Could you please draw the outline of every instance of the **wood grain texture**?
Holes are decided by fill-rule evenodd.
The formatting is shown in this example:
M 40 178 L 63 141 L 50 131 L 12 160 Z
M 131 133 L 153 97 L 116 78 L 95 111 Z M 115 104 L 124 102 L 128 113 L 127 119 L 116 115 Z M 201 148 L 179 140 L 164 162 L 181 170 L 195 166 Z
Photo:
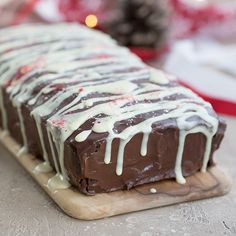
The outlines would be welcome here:
M 110 193 L 98 194 L 94 196 L 87 196 L 82 194 L 71 188 L 64 190 L 58 190 L 54 191 L 48 188 L 47 184 L 48 179 L 52 177 L 55 173 L 35 173 L 34 170 L 36 166 L 41 162 L 33 156 L 28 154 L 21 155 L 20 158 L 17 154 L 21 147 L 8 135 L 0 131 L 0 139 L 3 144 L 13 155 L 17 160 L 25 169 L 66 214 L 78 219 L 89 220 L 98 219 L 111 216 L 163 206 L 190 201 L 203 199 L 223 195 L 229 192 L 231 185 L 231 179 L 216 167 L 211 167 L 207 173 L 197 173 L 194 175 L 187 178 L 187 183 L 184 185 L 179 185 L 173 180 L 167 180 L 138 187 L 128 191 L 118 191 Z M 157 189 L 157 193 L 150 193 L 151 188 Z

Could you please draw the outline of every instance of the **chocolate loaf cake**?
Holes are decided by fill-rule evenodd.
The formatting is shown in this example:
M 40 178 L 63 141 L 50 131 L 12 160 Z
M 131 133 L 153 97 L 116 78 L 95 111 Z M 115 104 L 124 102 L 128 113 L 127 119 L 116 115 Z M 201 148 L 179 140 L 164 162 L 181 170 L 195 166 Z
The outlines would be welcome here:
M 219 146 L 223 137 L 226 125 L 216 114 L 209 103 L 204 101 L 191 91 L 179 85 L 173 77 L 163 72 L 147 66 L 125 48 L 119 46 L 111 39 L 102 33 L 91 30 L 79 25 L 71 24 L 60 24 L 56 25 L 24 25 L 0 30 L 0 100 L 1 116 L 0 123 L 3 130 L 11 135 L 22 147 L 19 153 L 19 157 L 27 151 L 43 161 L 35 170 L 35 173 L 56 171 L 56 175 L 49 180 L 48 186 L 55 189 L 73 186 L 80 191 L 86 194 L 92 194 L 132 188 L 138 185 L 171 178 L 175 178 L 178 183 L 182 184 L 186 182 L 184 177 L 191 175 L 200 170 L 205 172 L 208 166 L 213 164 L 212 155 Z

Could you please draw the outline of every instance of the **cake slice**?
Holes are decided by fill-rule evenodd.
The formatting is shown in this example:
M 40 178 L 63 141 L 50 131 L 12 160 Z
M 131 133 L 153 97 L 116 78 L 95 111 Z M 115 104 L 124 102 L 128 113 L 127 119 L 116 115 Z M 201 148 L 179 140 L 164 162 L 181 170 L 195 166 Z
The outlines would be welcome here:
M 0 31 L 0 89 L 1 127 L 13 137 L 22 146 L 19 156 L 26 152 L 32 153 L 36 157 L 42 160 L 42 164 L 36 166 L 35 173 L 56 171 L 55 176 L 48 181 L 48 187 L 55 189 L 67 188 L 71 185 L 80 191 L 89 195 L 96 193 L 127 189 L 143 184 L 173 178 L 180 184 L 185 184 L 185 177 L 200 171 L 206 172 L 208 166 L 213 164 L 212 155 L 219 146 L 223 137 L 226 125 L 217 115 L 209 104 L 188 89 L 180 86 L 174 77 L 146 65 L 127 49 L 119 46 L 106 35 L 77 24 L 60 24 L 56 25 L 25 25 L 8 28 Z

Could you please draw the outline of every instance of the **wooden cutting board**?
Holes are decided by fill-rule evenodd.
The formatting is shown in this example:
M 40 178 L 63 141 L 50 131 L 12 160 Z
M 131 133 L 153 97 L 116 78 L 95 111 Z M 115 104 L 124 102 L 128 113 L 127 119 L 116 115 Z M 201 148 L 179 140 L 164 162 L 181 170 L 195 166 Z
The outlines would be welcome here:
M 128 191 L 119 191 L 108 193 L 97 194 L 94 196 L 87 196 L 80 193 L 71 187 L 71 188 L 64 190 L 58 190 L 54 191 L 48 188 L 47 184 L 48 179 L 52 177 L 55 173 L 35 173 L 34 168 L 41 162 L 30 154 L 25 154 L 19 157 L 17 154 L 21 147 L 8 135 L 0 131 L 0 140 L 5 147 L 12 153 L 14 157 L 36 181 L 63 211 L 67 214 L 77 219 L 90 220 L 98 219 L 147 209 L 175 204 L 190 201 L 197 200 L 224 195 L 229 192 L 233 181 L 216 166 L 209 168 L 208 173 L 197 173 L 193 176 L 187 177 L 187 183 L 184 185 L 179 185 L 173 180 L 167 180 L 150 184 L 146 184 Z

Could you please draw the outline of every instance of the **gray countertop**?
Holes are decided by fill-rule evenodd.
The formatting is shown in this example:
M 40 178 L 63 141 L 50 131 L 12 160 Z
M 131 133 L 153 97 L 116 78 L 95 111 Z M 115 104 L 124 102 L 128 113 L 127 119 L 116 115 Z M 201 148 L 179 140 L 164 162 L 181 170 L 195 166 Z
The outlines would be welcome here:
M 236 184 L 234 180 L 231 193 L 223 197 L 182 204 L 123 215 L 95 221 L 82 221 L 71 218 L 64 214 L 32 179 L 4 148 L 0 145 L 0 235 L 15 235 L 19 236 L 24 235 L 81 235 L 85 236 L 90 235 L 110 235 L 114 236 L 119 235 L 139 235 L 143 236 L 160 235 L 215 235 L 236 235 Z M 222 168 L 236 180 L 236 119 L 227 117 L 228 127 L 226 136 L 220 149 L 216 154 L 215 158 Z

